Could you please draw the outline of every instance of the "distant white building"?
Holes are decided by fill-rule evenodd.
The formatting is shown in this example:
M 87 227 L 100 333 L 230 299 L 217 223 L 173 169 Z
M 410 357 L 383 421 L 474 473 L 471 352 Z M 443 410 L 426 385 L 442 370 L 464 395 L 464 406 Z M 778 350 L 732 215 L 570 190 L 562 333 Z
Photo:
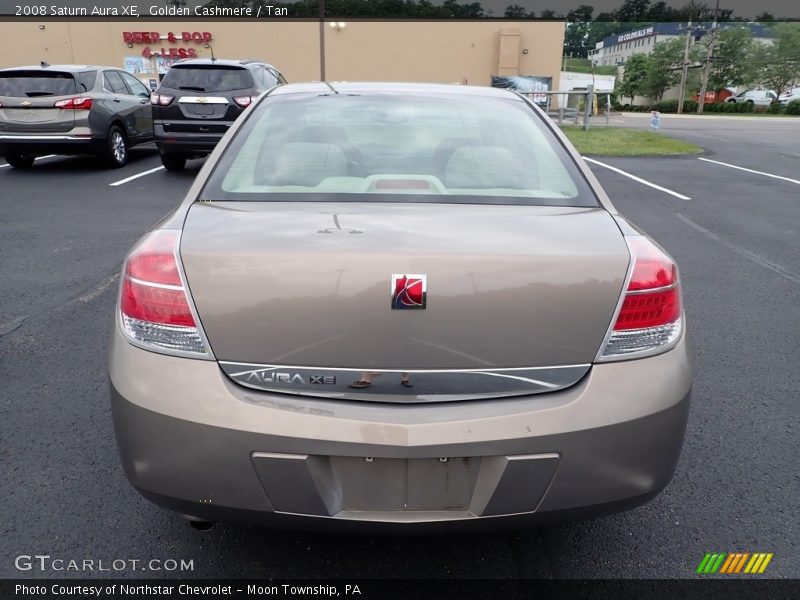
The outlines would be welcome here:
M 657 43 L 685 36 L 688 23 L 656 23 L 638 29 L 619 34 L 608 36 L 596 44 L 595 50 L 589 50 L 588 57 L 595 66 L 622 66 L 632 54 L 649 54 Z M 718 24 L 721 30 L 733 28 L 747 27 L 757 41 L 764 43 L 770 43 L 769 32 L 766 26 L 756 23 L 724 22 Z M 713 23 L 695 23 L 691 25 L 695 32 L 695 38 L 699 39 L 710 31 Z

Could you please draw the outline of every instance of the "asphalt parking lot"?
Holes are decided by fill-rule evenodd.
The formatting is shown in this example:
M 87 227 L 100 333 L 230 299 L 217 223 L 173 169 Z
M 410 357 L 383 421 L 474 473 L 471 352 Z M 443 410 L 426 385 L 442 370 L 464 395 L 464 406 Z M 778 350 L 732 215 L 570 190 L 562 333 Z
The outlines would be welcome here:
M 597 520 L 562 524 L 527 532 L 433 538 L 356 537 L 273 531 L 222 523 L 204 534 L 146 502 L 129 486 L 118 463 L 108 400 L 106 353 L 121 262 L 132 243 L 180 201 L 202 162 L 193 161 L 185 173 L 167 173 L 152 148 L 133 149 L 131 162 L 122 170 L 98 170 L 89 158 L 44 157 L 27 173 L 0 164 L 0 504 L 0 577 L 80 576 L 74 573 L 16 571 L 14 556 L 40 553 L 62 558 L 193 559 L 193 577 L 355 578 L 675 577 L 691 577 L 704 552 L 771 552 L 775 554 L 765 576 L 800 578 L 800 526 L 798 520 L 800 433 L 800 159 L 800 120 L 764 120 L 756 130 L 750 122 L 665 119 L 664 129 L 708 148 L 702 157 L 595 159 L 664 189 L 658 189 L 596 163 L 591 166 L 618 208 L 661 243 L 679 263 L 698 370 L 685 448 L 673 482 L 661 496 L 639 509 Z M 181 576 L 189 573 L 116 572 L 115 576 Z

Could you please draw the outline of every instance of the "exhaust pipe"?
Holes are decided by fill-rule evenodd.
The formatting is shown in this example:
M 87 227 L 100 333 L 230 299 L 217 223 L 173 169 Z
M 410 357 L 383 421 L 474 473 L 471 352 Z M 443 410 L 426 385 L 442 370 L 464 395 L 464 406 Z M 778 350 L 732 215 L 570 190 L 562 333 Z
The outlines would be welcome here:
M 181 515 L 184 519 L 188 521 L 189 525 L 194 529 L 200 531 L 208 531 L 213 528 L 216 523 L 212 521 L 207 521 L 197 517 L 190 515 Z
M 193 521 L 189 521 L 189 525 L 194 529 L 200 531 L 207 531 L 211 530 L 214 526 L 216 522 L 204 521 L 197 521 L 191 520 Z

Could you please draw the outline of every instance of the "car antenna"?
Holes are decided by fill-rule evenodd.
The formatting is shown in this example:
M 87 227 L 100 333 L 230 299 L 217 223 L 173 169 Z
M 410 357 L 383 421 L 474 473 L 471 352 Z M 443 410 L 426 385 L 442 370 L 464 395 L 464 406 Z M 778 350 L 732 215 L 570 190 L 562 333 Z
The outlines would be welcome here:
M 43 60 L 41 62 L 40 60 L 40 65 L 42 68 L 46 68 L 50 66 L 50 65 L 47 61 Z
M 217 61 L 216 60 L 213 49 L 213 45 L 209 44 L 208 46 L 210 50 L 211 56 L 211 61 L 213 62 Z

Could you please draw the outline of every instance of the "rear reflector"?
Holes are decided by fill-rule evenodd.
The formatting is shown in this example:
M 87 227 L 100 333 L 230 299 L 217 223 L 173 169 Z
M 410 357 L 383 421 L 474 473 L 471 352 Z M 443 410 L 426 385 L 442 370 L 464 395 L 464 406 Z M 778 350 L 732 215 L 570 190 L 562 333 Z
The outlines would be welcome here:
M 633 358 L 666 350 L 677 340 L 681 332 L 681 295 L 676 265 L 669 257 L 645 237 L 638 236 L 626 238 L 634 262 L 630 280 L 612 330 L 600 358 L 610 360 L 619 357 Z
M 143 239 L 129 255 L 126 263 L 120 299 L 120 309 L 124 330 L 133 339 L 145 346 L 208 355 L 207 350 L 190 307 L 186 290 L 181 279 L 177 260 L 178 230 L 156 230 Z
M 93 102 L 91 97 L 76 97 L 55 102 L 54 106 L 58 108 L 70 110 L 90 110 Z

